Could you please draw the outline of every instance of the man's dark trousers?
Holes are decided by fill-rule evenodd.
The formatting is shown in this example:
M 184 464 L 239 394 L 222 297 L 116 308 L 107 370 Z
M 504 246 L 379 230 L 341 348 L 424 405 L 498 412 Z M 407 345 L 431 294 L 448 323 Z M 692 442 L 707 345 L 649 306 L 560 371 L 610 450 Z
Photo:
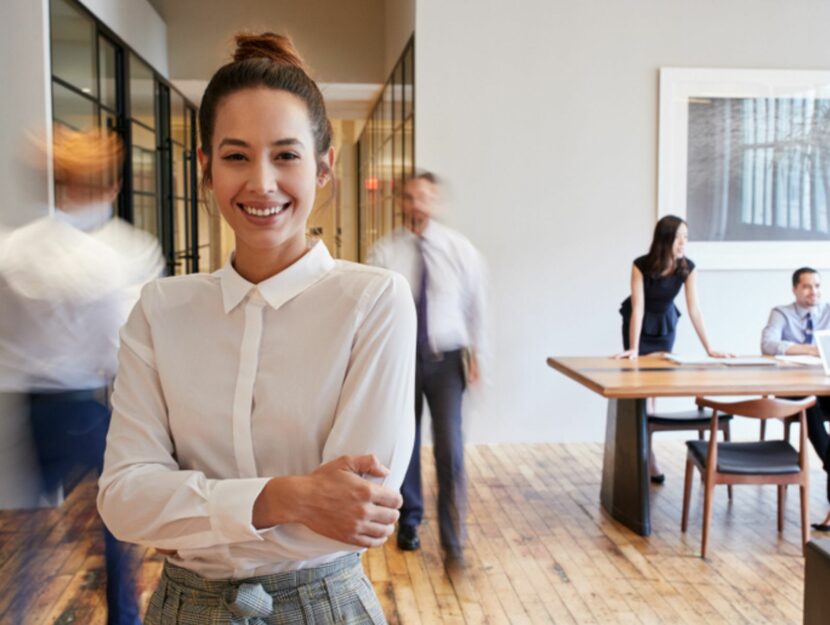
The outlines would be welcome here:
M 94 392 L 71 392 L 61 393 L 34 393 L 30 395 L 30 416 L 33 437 L 41 470 L 44 493 L 51 493 L 79 471 L 92 469 L 100 473 L 103 467 L 104 453 L 110 418 L 110 411 L 93 397 Z M 135 562 L 130 556 L 128 545 L 120 542 L 104 527 L 104 548 L 106 567 L 106 589 L 108 613 L 107 625 L 135 625 L 140 624 L 134 577 Z
M 828 474 L 827 487 L 827 494 L 828 502 L 830 502 L 830 437 L 825 427 L 825 415 L 830 414 L 830 396 L 818 396 L 816 405 L 808 409 L 806 416 L 808 436 L 816 452 L 823 463 L 823 467 Z
M 421 432 L 421 421 L 424 397 L 429 405 L 432 422 L 432 433 L 436 470 L 438 481 L 438 516 L 441 544 L 446 553 L 455 556 L 461 556 L 464 540 L 463 522 L 466 504 L 466 491 L 463 452 L 462 421 L 462 397 L 466 386 L 461 349 L 435 355 L 418 353 L 416 366 L 415 401 L 416 432 L 413 454 L 401 490 L 404 502 L 401 510 L 400 525 L 416 527 L 421 523 L 424 511 L 420 460 Z

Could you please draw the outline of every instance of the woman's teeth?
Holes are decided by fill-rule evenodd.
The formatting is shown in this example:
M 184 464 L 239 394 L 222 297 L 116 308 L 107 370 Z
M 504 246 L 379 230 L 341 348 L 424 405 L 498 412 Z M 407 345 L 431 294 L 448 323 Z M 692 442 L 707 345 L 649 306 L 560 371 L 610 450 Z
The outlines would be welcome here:
M 288 208 L 288 204 L 280 206 L 276 206 L 265 208 L 258 208 L 245 205 L 239 205 L 246 213 L 250 215 L 263 217 L 276 215 L 281 213 Z

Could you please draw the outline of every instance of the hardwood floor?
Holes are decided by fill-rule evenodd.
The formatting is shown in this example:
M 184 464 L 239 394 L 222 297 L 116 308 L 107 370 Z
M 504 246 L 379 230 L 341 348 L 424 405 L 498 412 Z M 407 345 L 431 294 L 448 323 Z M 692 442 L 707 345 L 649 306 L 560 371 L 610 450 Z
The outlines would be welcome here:
M 787 501 L 785 531 L 777 534 L 775 487 L 736 486 L 734 502 L 728 503 L 725 487 L 717 489 L 709 556 L 705 562 L 699 558 L 702 500 L 700 483 L 695 481 L 688 534 L 679 532 L 685 447 L 680 442 L 658 442 L 656 448 L 668 482 L 652 489 L 654 533 L 650 538 L 639 537 L 601 513 L 598 500 L 602 445 L 588 443 L 475 446 L 467 447 L 469 490 L 467 569 L 448 574 L 443 567 L 435 520 L 435 479 L 429 450 L 425 450 L 424 466 L 428 505 L 420 552 L 399 552 L 391 540 L 383 549 L 370 550 L 363 561 L 392 625 L 577 623 L 582 624 L 798 624 L 802 617 L 803 567 L 799 537 L 798 495 L 792 488 Z M 85 479 L 58 510 L 0 513 L 0 624 L 17 625 L 10 615 L 24 607 L 26 625 L 104 625 L 105 619 L 102 546 L 94 506 L 94 481 Z M 135 549 L 142 562 L 138 581 L 146 604 L 161 569 L 162 559 L 150 550 Z M 815 457 L 811 457 L 811 519 L 820 519 L 826 511 L 825 478 Z M 31 545 L 29 562 L 22 561 L 26 541 Z

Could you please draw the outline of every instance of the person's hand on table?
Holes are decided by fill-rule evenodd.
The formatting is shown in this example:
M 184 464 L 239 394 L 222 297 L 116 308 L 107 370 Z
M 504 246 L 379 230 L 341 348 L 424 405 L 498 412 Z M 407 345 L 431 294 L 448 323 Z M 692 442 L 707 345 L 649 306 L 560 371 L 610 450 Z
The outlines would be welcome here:
M 614 355 L 613 358 L 616 359 L 625 359 L 636 360 L 638 357 L 638 350 L 630 349 L 623 352 Z
M 707 352 L 710 357 L 715 358 L 732 358 L 736 357 L 736 354 L 728 352 L 724 352 L 712 349 Z

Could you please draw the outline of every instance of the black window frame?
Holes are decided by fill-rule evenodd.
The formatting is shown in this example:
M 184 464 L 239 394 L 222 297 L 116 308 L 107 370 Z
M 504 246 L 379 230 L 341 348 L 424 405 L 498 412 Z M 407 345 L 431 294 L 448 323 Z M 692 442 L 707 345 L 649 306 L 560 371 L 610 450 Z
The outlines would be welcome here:
M 59 1 L 69 5 L 92 21 L 95 27 L 94 47 L 96 95 L 87 93 L 63 79 L 54 75 L 52 69 L 53 40 L 50 33 L 49 43 L 51 119 L 55 120 L 55 100 L 51 84 L 56 83 L 93 104 L 100 128 L 105 112 L 114 115 L 116 121 L 114 129 L 124 141 L 125 155 L 122 173 L 122 187 L 117 199 L 116 214 L 129 223 L 134 223 L 134 186 L 132 160 L 132 125 L 137 123 L 154 133 L 156 146 L 156 190 L 158 221 L 158 236 L 171 276 L 183 264 L 185 273 L 200 271 L 199 252 L 198 204 L 202 201 L 199 188 L 196 152 L 196 121 L 198 108 L 145 58 L 96 17 L 89 9 L 77 0 L 49 0 L 49 21 L 51 34 L 53 16 L 52 3 Z M 190 129 L 184 148 L 184 162 L 189 174 L 183 180 L 186 187 L 185 202 L 188 221 L 186 236 L 187 250 L 175 250 L 174 190 L 172 186 L 172 137 L 170 131 L 170 117 L 169 96 L 173 91 L 183 100 L 185 114 L 189 115 Z M 156 128 L 152 129 L 131 117 L 130 94 L 130 53 L 151 70 L 154 83 L 156 115 Z M 116 111 L 104 104 L 101 91 L 100 42 L 102 38 L 114 47 L 116 55 L 115 63 Z

